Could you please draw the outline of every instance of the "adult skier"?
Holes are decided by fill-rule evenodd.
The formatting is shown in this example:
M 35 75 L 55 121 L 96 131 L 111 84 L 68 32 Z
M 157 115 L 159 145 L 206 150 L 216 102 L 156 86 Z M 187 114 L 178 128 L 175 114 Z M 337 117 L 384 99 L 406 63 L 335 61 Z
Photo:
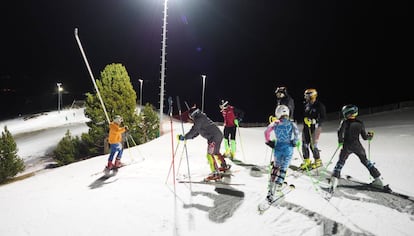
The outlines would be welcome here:
M 110 146 L 110 154 L 109 154 L 107 166 L 106 166 L 104 171 L 107 176 L 111 170 L 114 169 L 121 167 L 121 160 L 123 151 L 122 138 L 122 134 L 128 130 L 128 126 L 121 127 L 122 121 L 123 123 L 123 119 L 120 115 L 116 115 L 113 120 L 109 125 L 109 133 L 108 142 Z M 113 163 L 113 159 L 115 155 L 116 153 L 117 155 L 116 156 L 115 163 Z
M 282 87 L 277 87 L 275 91 L 276 99 L 276 108 L 280 105 L 286 105 L 289 109 L 290 114 L 289 117 L 292 120 L 294 120 L 294 113 L 295 105 L 294 100 L 288 93 L 287 87 L 281 86 Z
M 286 172 L 290 164 L 292 158 L 293 152 L 293 148 L 300 145 L 299 136 L 299 131 L 296 123 L 289 119 L 289 108 L 285 105 L 280 105 L 276 107 L 275 113 L 277 120 L 268 125 L 264 133 L 265 135 L 265 140 L 267 145 L 274 149 L 274 160 L 272 164 L 271 174 L 269 179 L 267 199 L 270 204 L 273 200 L 273 197 L 276 191 L 280 191 L 286 175 Z M 274 131 L 275 140 L 273 142 L 271 139 L 271 135 Z
M 322 166 L 322 162 L 320 156 L 319 150 L 317 147 L 318 142 L 322 128 L 322 124 L 326 117 L 326 109 L 324 104 L 317 99 L 318 94 L 315 88 L 310 88 L 305 90 L 304 95 L 305 102 L 304 103 L 304 121 L 302 133 L 302 150 L 304 161 L 300 166 L 300 169 L 305 170 L 313 169 Z M 314 159 L 314 163 L 311 163 L 310 156 L 310 152 L 311 151 Z
M 384 186 L 380 173 L 374 165 L 374 163 L 367 159 L 365 150 L 360 141 L 359 136 L 361 136 L 363 140 L 372 140 L 374 133 L 370 131 L 371 132 L 366 132 L 364 122 L 356 118 L 358 115 L 358 107 L 354 105 L 344 105 L 341 111 L 344 118 L 341 122 L 337 132 L 338 138 L 338 143 L 339 147 L 342 147 L 340 152 L 339 159 L 334 168 L 333 173 L 331 179 L 331 191 L 333 192 L 337 186 L 341 171 L 349 155 L 353 154 L 357 155 L 361 162 L 368 170 L 370 174 L 374 179 L 370 186 L 385 190 L 389 190 L 389 185 Z
M 220 152 L 220 148 L 223 138 L 223 134 L 216 124 L 204 113 L 194 105 L 194 106 L 189 109 L 188 116 L 194 123 L 191 129 L 184 135 L 178 135 L 178 139 L 182 141 L 189 139 L 193 139 L 199 135 L 206 139 L 208 144 L 207 151 L 207 159 L 211 170 L 211 174 L 205 178 L 205 181 L 218 180 L 222 178 L 220 172 L 224 172 L 230 169 Z
M 232 161 L 235 156 L 236 150 L 236 132 L 240 122 L 243 117 L 244 112 L 237 108 L 229 104 L 228 100 L 221 100 L 219 107 L 224 120 L 223 123 L 224 143 L 225 151 L 224 156 L 230 158 Z

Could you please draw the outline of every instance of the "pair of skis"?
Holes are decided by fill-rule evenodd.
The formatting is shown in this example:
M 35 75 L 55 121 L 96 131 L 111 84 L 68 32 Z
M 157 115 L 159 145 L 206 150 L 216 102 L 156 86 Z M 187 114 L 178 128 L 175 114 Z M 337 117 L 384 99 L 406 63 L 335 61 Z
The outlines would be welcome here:
M 276 192 L 275 195 L 276 195 L 274 199 L 273 200 L 269 202 L 267 199 L 262 202 L 258 205 L 258 210 L 259 214 L 263 214 L 266 211 L 272 206 L 277 205 L 280 201 L 284 199 L 285 196 L 293 190 L 295 189 L 295 185 L 286 183 L 281 190 Z
M 379 188 L 375 186 L 372 185 L 372 184 L 361 181 L 349 175 L 348 175 L 344 178 L 347 180 L 354 183 L 358 184 L 367 188 L 367 190 L 375 191 L 379 191 L 385 193 L 386 193 L 405 199 L 411 199 L 413 198 L 405 194 L 400 193 L 393 191 L 392 190 L 389 186 L 390 185 L 386 185 L 382 188 Z M 335 192 L 335 190 L 331 188 L 329 188 L 324 198 L 329 201 L 331 199 Z

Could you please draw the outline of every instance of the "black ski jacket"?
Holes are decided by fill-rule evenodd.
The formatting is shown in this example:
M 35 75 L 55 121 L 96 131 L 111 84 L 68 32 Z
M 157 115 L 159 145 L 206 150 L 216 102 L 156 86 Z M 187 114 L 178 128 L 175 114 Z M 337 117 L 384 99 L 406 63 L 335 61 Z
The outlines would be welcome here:
M 214 142 L 217 143 L 221 143 L 221 142 L 223 138 L 223 134 L 221 131 L 213 121 L 204 114 L 205 113 L 200 112 L 200 113 L 194 115 L 193 120 L 194 124 L 190 130 L 185 134 L 185 139 L 192 139 L 200 135 L 204 138 L 208 140 L 208 143 Z

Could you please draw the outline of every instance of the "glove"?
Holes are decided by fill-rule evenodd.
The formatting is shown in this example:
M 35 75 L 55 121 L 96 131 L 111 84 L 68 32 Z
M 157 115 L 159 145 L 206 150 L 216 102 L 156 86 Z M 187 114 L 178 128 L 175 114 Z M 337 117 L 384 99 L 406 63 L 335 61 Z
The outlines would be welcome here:
M 372 131 L 368 131 L 367 135 L 368 137 L 369 142 L 371 139 L 372 141 L 373 135 L 374 137 L 374 132 Z
M 312 122 L 312 120 L 310 118 L 306 117 L 304 117 L 304 122 L 309 128 L 311 126 Z
M 238 128 L 239 126 L 239 120 L 238 119 L 234 119 L 234 123 Z
M 275 141 L 266 141 L 268 142 L 264 143 L 273 149 L 275 145 Z
M 301 142 L 302 141 L 298 140 L 295 142 L 293 139 L 291 142 L 291 146 L 294 147 L 300 147 L 301 143 Z
M 338 142 L 338 148 L 340 148 L 344 145 L 343 144 L 342 142 Z
M 278 120 L 277 117 L 273 116 L 269 116 L 269 123 L 272 123 L 277 121 Z
M 177 135 L 178 140 L 183 141 L 185 140 L 185 137 L 184 136 L 180 134 L 181 135 Z
M 313 124 L 317 125 L 317 123 L 316 119 L 312 119 L 307 117 L 304 117 L 304 123 L 309 127 Z

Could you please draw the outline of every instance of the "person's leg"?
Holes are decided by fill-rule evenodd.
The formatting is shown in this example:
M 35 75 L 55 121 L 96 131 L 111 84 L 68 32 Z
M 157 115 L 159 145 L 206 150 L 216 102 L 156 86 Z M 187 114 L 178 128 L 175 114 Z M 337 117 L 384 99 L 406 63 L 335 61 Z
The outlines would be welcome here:
M 235 157 L 236 149 L 236 127 L 234 126 L 235 127 L 231 127 L 230 134 L 230 150 L 231 158 L 234 158 Z

